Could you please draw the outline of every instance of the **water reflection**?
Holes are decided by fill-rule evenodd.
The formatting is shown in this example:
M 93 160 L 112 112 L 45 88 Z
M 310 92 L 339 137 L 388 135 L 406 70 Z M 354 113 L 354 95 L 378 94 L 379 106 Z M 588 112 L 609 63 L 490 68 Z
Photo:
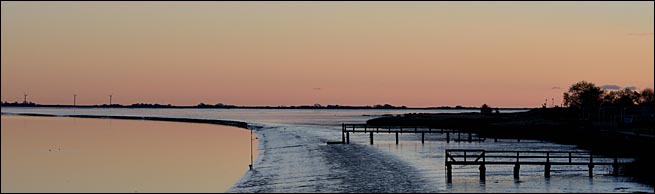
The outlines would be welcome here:
M 544 179 L 543 166 L 526 166 L 521 168 L 521 177 L 518 181 L 513 178 L 513 166 L 487 166 L 487 175 L 484 187 L 480 185 L 478 166 L 460 167 L 455 168 L 453 184 L 448 184 L 446 180 L 444 157 L 444 149 L 535 150 L 576 150 L 576 146 L 556 144 L 542 141 L 507 139 L 489 139 L 480 142 L 456 141 L 458 134 L 436 134 L 426 135 L 426 143 L 421 145 L 421 135 L 404 134 L 400 136 L 400 145 L 396 145 L 394 135 L 375 134 L 375 146 L 369 146 L 369 134 L 350 134 L 352 145 L 325 145 L 329 141 L 340 141 L 341 123 L 361 123 L 380 114 L 401 114 L 411 112 L 460 112 L 456 110 L 277 110 L 212 109 L 113 109 L 112 115 L 168 117 L 204 119 L 238 120 L 265 127 L 257 133 L 262 139 L 258 168 L 245 176 L 244 181 L 235 185 L 233 192 L 487 192 L 590 192 L 652 192 L 652 187 L 634 182 L 628 177 L 605 176 L 602 171 L 611 172 L 599 167 L 593 180 L 588 178 L 586 168 L 566 167 L 554 169 L 548 184 Z M 3 108 L 1 112 L 18 113 L 41 113 L 63 115 L 73 114 L 70 109 L 44 108 Z M 101 115 L 108 115 L 108 109 L 80 109 L 76 114 Z M 467 139 L 468 135 L 461 135 L 460 138 Z M 368 184 L 358 184 L 365 180 Z
M 250 132 L 244 129 L 215 125 L 167 122 L 119 120 L 8 116 L 1 116 L 2 168 L 2 192 L 225 192 L 247 171 L 250 160 Z M 258 142 L 254 142 L 255 155 Z

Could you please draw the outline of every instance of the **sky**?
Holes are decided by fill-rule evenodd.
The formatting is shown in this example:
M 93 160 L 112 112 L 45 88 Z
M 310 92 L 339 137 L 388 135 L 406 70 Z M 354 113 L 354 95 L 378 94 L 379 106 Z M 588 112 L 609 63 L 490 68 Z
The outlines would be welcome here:
M 446 106 L 479 106 L 484 103 L 497 107 L 538 107 L 547 99 L 555 99 L 555 104 L 561 104 L 563 94 L 571 84 L 584 80 L 600 85 L 616 85 L 621 87 L 652 88 L 654 77 L 654 7 L 652 1 L 636 2 L 13 2 L 1 1 L 1 92 L 3 101 L 22 101 L 24 92 L 28 94 L 28 100 L 43 104 L 72 104 L 73 94 L 77 94 L 77 104 L 107 104 L 111 93 L 115 104 L 150 103 L 189 105 L 222 103 L 240 105 L 308 105 L 319 104 L 364 105 L 389 104 L 413 107 Z

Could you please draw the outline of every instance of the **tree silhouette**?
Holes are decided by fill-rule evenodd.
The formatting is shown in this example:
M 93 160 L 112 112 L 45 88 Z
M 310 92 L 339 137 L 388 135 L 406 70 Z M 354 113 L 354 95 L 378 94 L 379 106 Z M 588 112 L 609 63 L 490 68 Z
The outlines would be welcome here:
M 603 105 L 611 105 L 618 101 L 618 93 L 615 91 L 611 91 L 603 95 L 602 102 Z
M 617 91 L 611 91 L 607 93 L 603 96 L 603 106 L 608 105 L 616 106 L 621 107 L 631 107 L 637 105 L 641 105 L 650 103 L 652 104 L 654 98 L 653 95 L 653 90 L 648 88 L 643 90 L 641 93 L 632 90 L 626 87 L 625 89 Z
M 649 106 L 655 105 L 655 94 L 652 88 L 647 88 L 643 90 L 642 91 L 640 96 L 639 105 L 651 105 Z
M 639 103 L 640 99 L 640 95 L 639 93 L 628 88 L 616 92 L 616 98 L 614 102 L 614 104 L 619 106 L 620 107 L 631 107 Z
M 481 109 L 481 114 L 486 115 L 491 114 L 492 112 L 492 108 L 486 104 L 483 104 L 480 109 Z
M 592 113 L 597 112 L 599 107 L 602 102 L 602 97 L 604 92 L 601 88 L 590 82 L 584 81 L 580 81 L 569 88 L 568 92 L 563 95 L 564 100 L 564 104 L 574 110 L 581 114 L 581 118 L 585 119 L 589 118 Z

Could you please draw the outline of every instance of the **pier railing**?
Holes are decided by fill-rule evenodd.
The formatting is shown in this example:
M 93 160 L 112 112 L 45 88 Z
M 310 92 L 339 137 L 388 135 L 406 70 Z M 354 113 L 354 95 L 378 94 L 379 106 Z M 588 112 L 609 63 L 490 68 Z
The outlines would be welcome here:
M 350 144 L 350 133 L 370 133 L 370 144 L 373 145 L 374 141 L 373 134 L 376 133 L 396 134 L 396 144 L 400 143 L 399 142 L 399 134 L 408 133 L 421 134 L 421 142 L 425 144 L 425 134 L 432 134 L 436 133 L 441 134 L 446 134 L 447 143 L 452 139 L 450 138 L 451 134 L 455 135 L 459 138 L 453 140 L 456 141 L 467 141 L 471 142 L 476 141 L 484 141 L 484 138 L 474 137 L 471 132 L 465 132 L 461 130 L 453 129 L 449 129 L 437 128 L 426 126 L 399 126 L 379 125 L 357 124 L 348 124 L 342 123 L 342 142 L 346 144 Z M 466 140 L 462 139 L 462 135 L 463 137 L 469 136 Z
M 445 152 L 445 158 L 446 172 L 448 181 L 452 181 L 452 165 L 480 165 L 480 176 L 481 180 L 485 180 L 486 168 L 487 165 L 514 165 L 514 177 L 518 179 L 521 165 L 540 165 L 544 166 L 544 173 L 545 177 L 550 177 L 551 166 L 555 165 L 586 166 L 589 168 L 589 176 L 593 176 L 593 167 L 599 165 L 603 165 L 612 166 L 614 175 L 618 175 L 620 162 L 623 158 L 595 155 L 590 152 L 580 151 L 492 151 L 476 149 L 447 149 Z

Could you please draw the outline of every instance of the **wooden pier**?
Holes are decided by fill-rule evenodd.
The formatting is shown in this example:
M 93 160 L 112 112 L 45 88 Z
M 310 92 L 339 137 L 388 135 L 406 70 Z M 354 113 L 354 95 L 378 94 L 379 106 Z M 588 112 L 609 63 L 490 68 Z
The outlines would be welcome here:
M 436 133 L 441 134 L 446 134 L 446 137 L 448 144 L 451 140 L 451 133 L 453 136 L 452 141 L 466 141 L 470 142 L 479 141 L 484 141 L 484 138 L 474 137 L 471 132 L 465 132 L 460 130 L 450 129 L 438 129 L 429 127 L 421 126 L 382 126 L 363 124 L 347 124 L 343 123 L 342 126 L 342 141 L 345 144 L 350 144 L 350 134 L 359 133 L 369 133 L 370 144 L 373 145 L 374 143 L 374 138 L 373 134 L 383 133 L 390 134 L 395 134 L 396 144 L 399 144 L 399 134 L 408 133 L 421 134 L 421 142 L 425 144 L 425 138 L 426 134 L 432 134 Z M 457 139 L 454 138 L 456 135 Z
M 613 175 L 619 175 L 619 160 L 624 158 L 602 156 L 594 155 L 590 152 L 574 151 L 492 151 L 472 149 L 449 149 L 445 151 L 445 161 L 447 181 L 452 183 L 452 165 L 479 165 L 480 177 L 481 182 L 485 180 L 487 165 L 514 165 L 513 176 L 518 180 L 520 167 L 524 165 L 535 165 L 544 166 L 544 177 L 550 177 L 551 171 L 551 166 L 559 165 L 560 166 L 587 166 L 589 170 L 588 172 L 590 177 L 593 177 L 593 170 L 594 166 L 603 165 L 612 166 L 613 170 Z

